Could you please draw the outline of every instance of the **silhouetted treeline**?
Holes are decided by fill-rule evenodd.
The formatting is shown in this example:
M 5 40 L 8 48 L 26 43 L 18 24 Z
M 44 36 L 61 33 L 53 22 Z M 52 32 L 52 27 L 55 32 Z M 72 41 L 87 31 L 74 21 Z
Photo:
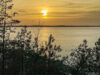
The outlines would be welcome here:
M 78 46 L 78 48 L 74 49 L 73 50 L 70 54 L 70 55 L 63 58 L 63 59 L 67 66 L 68 65 L 70 68 L 66 71 L 70 72 L 71 75 L 89 75 L 87 74 L 92 75 L 90 74 L 96 75 L 100 75 L 100 39 L 95 43 L 95 47 L 91 48 L 89 48 L 87 44 L 87 40 L 84 40 L 83 43 Z
M 43 44 L 39 44 L 38 37 L 37 37 L 33 39 L 31 37 L 31 32 L 27 32 L 27 30 L 26 29 L 22 29 L 18 34 L 14 40 L 10 40 L 10 39 L 5 40 L 5 52 L 4 57 L 5 55 L 5 60 L 2 59 L 3 52 L 2 48 L 3 50 L 3 43 L 1 40 L 0 45 L 0 71 L 0 75 L 4 74 L 2 72 L 3 68 L 2 70 L 2 61 L 6 62 L 5 63 L 5 74 L 8 75 L 56 75 L 54 74 L 61 75 L 65 73 L 61 70 L 64 70 L 65 65 L 63 64 L 62 60 L 58 60 L 58 58 L 61 56 L 57 55 L 57 52 L 61 52 L 61 50 L 60 46 L 54 45 L 53 43 L 55 40 L 52 35 L 49 36 L 48 41 Z
M 9 38 L 5 39 L 5 52 L 4 57 L 5 55 L 5 60 L 2 59 L 3 53 L 3 43 L 1 39 L 0 44 L 0 75 L 3 75 L 4 73 L 1 72 L 3 72 L 2 65 L 3 64 L 2 61 L 6 62 L 5 63 L 5 71 L 5 75 L 86 75 L 94 73 L 96 75 L 100 75 L 100 39 L 95 43 L 95 47 L 91 48 L 89 48 L 87 44 L 87 40 L 84 40 L 83 43 L 78 46 L 78 48 L 74 49 L 73 50 L 68 56 L 66 52 L 66 57 L 64 57 L 58 54 L 62 51 L 60 45 L 58 46 L 54 44 L 55 39 L 54 38 L 52 35 L 49 36 L 48 41 L 44 42 L 45 43 L 40 44 L 38 39 L 39 37 L 32 38 L 32 36 L 31 32 L 27 32 L 27 28 L 23 29 L 19 32 L 14 40 L 10 40 Z M 8 35 L 7 37 L 9 37 Z

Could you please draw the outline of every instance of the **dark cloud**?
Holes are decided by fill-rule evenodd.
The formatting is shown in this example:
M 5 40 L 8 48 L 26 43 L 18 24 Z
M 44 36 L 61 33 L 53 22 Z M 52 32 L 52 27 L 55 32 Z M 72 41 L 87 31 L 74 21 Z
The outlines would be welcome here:
M 54 5 L 52 4 L 47 6 L 54 8 L 80 8 L 87 7 L 91 5 L 90 3 L 81 3 L 69 2 L 68 3 L 66 2 L 63 3 L 58 5 Z
M 27 11 L 23 9 L 19 9 L 21 10 L 18 10 L 18 12 L 25 12 Z
M 91 11 L 88 13 L 93 14 L 100 14 L 100 11 L 98 10 L 93 10 L 95 11 Z
M 56 15 L 60 15 L 60 14 L 64 15 L 68 15 L 69 13 L 69 15 L 73 14 L 77 14 L 86 13 L 83 11 L 74 11 L 76 12 L 72 11 L 70 12 L 50 12 L 50 14 Z M 48 12 L 48 14 L 49 14 L 49 13 Z

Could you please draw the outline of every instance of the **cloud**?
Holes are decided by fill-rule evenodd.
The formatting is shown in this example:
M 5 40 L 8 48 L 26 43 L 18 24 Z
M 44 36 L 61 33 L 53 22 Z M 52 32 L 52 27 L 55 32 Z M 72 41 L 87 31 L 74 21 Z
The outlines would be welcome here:
M 72 23 L 81 24 L 100 24 L 100 0 L 28 0 L 30 1 L 25 1 L 25 4 L 24 2 L 21 6 L 21 0 L 20 3 L 16 9 L 18 10 L 20 16 L 18 17 L 22 17 L 28 19 L 34 19 L 32 18 L 37 19 L 35 18 L 40 17 L 40 14 L 42 17 L 41 10 L 47 8 L 48 8 L 48 13 L 47 17 L 50 18 L 51 21 L 53 19 L 55 22 L 54 23 L 58 22 L 58 18 L 60 22 L 60 19 L 63 24 L 62 20 L 63 21 L 64 20 L 67 25 L 66 19 L 67 20 L 71 23 L 68 24 Z M 23 3 L 24 1 L 25 0 L 22 0 Z
M 62 0 L 62 2 L 50 4 L 48 4 L 49 7 L 54 8 L 81 8 L 91 6 L 91 4 L 90 3 L 86 3 L 74 2 L 67 2 L 69 1 L 63 2 Z
M 50 14 L 57 15 L 62 15 L 60 14 L 64 15 L 68 15 L 75 14 L 80 14 L 85 12 L 83 11 L 74 11 L 76 12 L 72 11 L 68 11 L 70 12 L 50 12 Z
M 95 11 L 91 11 L 88 13 L 95 14 L 100 14 L 100 10 L 93 10 Z
M 19 9 L 18 12 L 24 12 L 25 13 L 27 11 L 23 9 Z
M 98 18 L 100 18 L 100 10 L 93 10 L 86 12 L 84 15 L 84 17 L 89 18 L 95 18 L 93 19 Z

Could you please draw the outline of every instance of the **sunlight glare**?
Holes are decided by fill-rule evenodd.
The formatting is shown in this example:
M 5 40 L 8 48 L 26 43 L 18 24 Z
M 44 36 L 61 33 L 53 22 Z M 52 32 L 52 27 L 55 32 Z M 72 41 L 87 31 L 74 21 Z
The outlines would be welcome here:
M 42 10 L 43 16 L 47 16 L 47 10 Z

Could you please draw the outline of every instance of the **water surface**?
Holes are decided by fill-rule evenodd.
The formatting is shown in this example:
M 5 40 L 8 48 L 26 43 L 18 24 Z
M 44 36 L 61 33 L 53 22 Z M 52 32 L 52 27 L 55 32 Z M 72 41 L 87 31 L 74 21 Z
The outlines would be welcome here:
M 42 28 L 38 27 L 27 27 L 27 30 L 32 32 L 32 37 L 39 36 L 39 41 L 42 42 L 47 41 L 50 34 L 54 34 L 53 35 L 56 41 L 55 44 L 60 45 L 61 45 L 61 46 L 63 50 L 62 54 L 63 53 L 68 53 L 73 49 L 77 48 L 79 45 L 80 43 L 81 45 L 82 41 L 86 39 L 87 41 L 88 39 L 88 43 L 89 47 L 93 47 L 96 41 L 99 39 L 100 35 L 100 27 L 40 27 Z M 19 32 L 22 27 L 17 27 L 16 30 L 16 32 Z M 14 35 L 13 33 L 12 35 Z

